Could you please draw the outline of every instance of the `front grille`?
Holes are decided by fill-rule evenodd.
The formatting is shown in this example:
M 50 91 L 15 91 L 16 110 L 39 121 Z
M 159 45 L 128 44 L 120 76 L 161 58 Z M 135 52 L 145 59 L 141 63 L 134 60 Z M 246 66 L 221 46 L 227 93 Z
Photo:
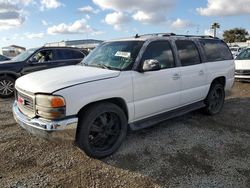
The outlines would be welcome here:
M 18 90 L 16 95 L 17 97 L 16 101 L 17 100 L 18 107 L 19 109 L 23 114 L 28 116 L 29 117 L 34 117 L 35 115 L 35 97 L 24 93 L 19 91 Z
M 250 70 L 235 70 L 235 74 L 238 75 L 250 75 Z

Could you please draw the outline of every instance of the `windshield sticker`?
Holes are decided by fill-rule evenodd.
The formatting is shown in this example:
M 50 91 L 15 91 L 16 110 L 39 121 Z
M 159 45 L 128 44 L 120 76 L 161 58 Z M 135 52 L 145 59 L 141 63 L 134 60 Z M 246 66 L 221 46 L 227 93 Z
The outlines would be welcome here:
M 115 56 L 119 57 L 130 58 L 131 57 L 131 53 L 129 52 L 117 51 L 115 55 Z

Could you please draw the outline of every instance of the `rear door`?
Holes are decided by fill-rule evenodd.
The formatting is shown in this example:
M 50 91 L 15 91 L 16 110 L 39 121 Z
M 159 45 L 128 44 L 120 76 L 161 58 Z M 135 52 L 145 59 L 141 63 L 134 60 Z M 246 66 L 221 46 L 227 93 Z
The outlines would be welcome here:
M 85 56 L 81 51 L 74 49 L 56 49 L 55 52 L 55 64 L 57 64 L 57 66 L 64 66 L 71 65 L 75 65 L 81 62 L 82 60 Z
M 194 41 L 188 40 L 176 40 L 175 43 L 177 48 L 177 52 L 181 66 L 181 105 L 184 106 L 204 99 L 204 95 L 205 96 L 207 91 L 206 86 L 206 72 L 205 67 L 201 60 L 200 53 Z
M 132 72 L 133 76 L 134 97 L 135 115 L 135 121 L 171 110 L 178 107 L 180 104 L 180 95 L 181 85 L 180 72 L 180 68 L 176 66 L 172 49 L 172 47 L 168 41 L 164 40 L 162 41 L 155 41 L 150 43 L 144 53 L 141 60 L 141 65 L 145 60 L 149 60 L 151 59 L 159 61 L 161 69 L 157 71 L 145 72 L 142 73 L 134 71 Z

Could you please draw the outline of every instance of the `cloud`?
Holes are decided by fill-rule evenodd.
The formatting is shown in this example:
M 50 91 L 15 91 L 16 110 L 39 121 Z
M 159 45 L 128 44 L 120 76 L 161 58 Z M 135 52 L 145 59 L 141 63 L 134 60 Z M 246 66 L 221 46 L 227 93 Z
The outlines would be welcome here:
M 207 7 L 203 8 L 201 7 L 196 9 L 199 14 L 203 16 L 230 16 L 237 15 L 250 14 L 250 0 L 236 0 L 238 1 L 232 0 L 208 0 L 207 5 Z
M 106 24 L 111 25 L 113 26 L 115 30 L 121 30 L 123 25 L 129 22 L 129 17 L 128 17 L 121 12 L 112 12 L 114 13 L 107 14 L 104 21 Z
M 0 30 L 7 30 L 11 28 L 19 27 L 20 26 L 24 23 L 25 19 L 24 13 L 23 9 L 22 9 L 16 4 L 10 1 L 0 1 Z
M 42 21 L 42 25 L 44 26 L 48 26 L 49 24 L 47 21 L 43 20 Z
M 34 0 L 19 0 L 18 2 L 25 5 L 30 5 L 28 4 L 34 3 Z
M 172 22 L 171 24 L 171 28 L 176 29 L 183 29 L 191 27 L 194 27 L 194 25 L 191 21 L 187 20 L 183 20 L 178 18 L 178 19 Z
M 93 7 L 89 6 L 85 6 L 85 7 L 78 8 L 78 11 L 86 14 L 95 14 L 99 13 L 100 10 L 96 9 L 96 11 Z
M 123 1 L 117 0 L 93 0 L 94 3 L 104 10 L 112 10 L 116 12 L 120 12 L 124 14 L 125 13 L 131 16 L 133 19 L 142 23 L 145 23 L 158 24 L 163 22 L 166 21 L 166 15 L 169 11 L 174 5 L 173 1 L 171 0 L 157 0 L 159 1 L 151 0 L 136 0 L 138 1 L 130 0 Z
M 46 9 L 55 9 L 60 7 L 64 5 L 63 4 L 57 0 L 41 0 L 41 6 L 40 10 L 42 11 Z
M 92 27 L 88 25 L 86 20 L 84 19 L 80 19 L 82 20 L 77 20 L 73 23 L 69 24 L 62 23 L 58 25 L 54 25 L 54 26 L 48 28 L 47 30 L 48 34 L 52 35 L 61 34 L 82 34 L 89 33 L 93 35 L 100 34 L 100 31 L 97 30 L 92 28 Z
M 214 31 L 211 29 L 207 29 L 204 31 L 204 35 L 213 36 L 214 35 Z
M 44 33 L 26 33 L 24 34 L 26 38 L 31 39 L 36 39 L 43 38 L 44 37 Z

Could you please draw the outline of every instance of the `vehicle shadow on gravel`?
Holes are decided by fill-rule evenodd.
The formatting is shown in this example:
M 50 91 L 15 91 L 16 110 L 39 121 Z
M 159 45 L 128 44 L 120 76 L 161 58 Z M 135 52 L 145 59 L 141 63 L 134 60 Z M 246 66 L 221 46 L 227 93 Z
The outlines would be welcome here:
M 215 116 L 207 116 L 198 111 L 193 112 L 185 115 L 162 123 L 153 127 L 139 131 L 130 133 L 121 148 L 112 156 L 102 161 L 110 165 L 141 174 L 148 177 L 161 186 L 171 186 L 188 185 L 192 186 L 239 187 L 246 187 L 250 186 L 250 120 L 249 116 L 250 112 L 250 98 L 231 98 L 226 101 L 222 112 Z

